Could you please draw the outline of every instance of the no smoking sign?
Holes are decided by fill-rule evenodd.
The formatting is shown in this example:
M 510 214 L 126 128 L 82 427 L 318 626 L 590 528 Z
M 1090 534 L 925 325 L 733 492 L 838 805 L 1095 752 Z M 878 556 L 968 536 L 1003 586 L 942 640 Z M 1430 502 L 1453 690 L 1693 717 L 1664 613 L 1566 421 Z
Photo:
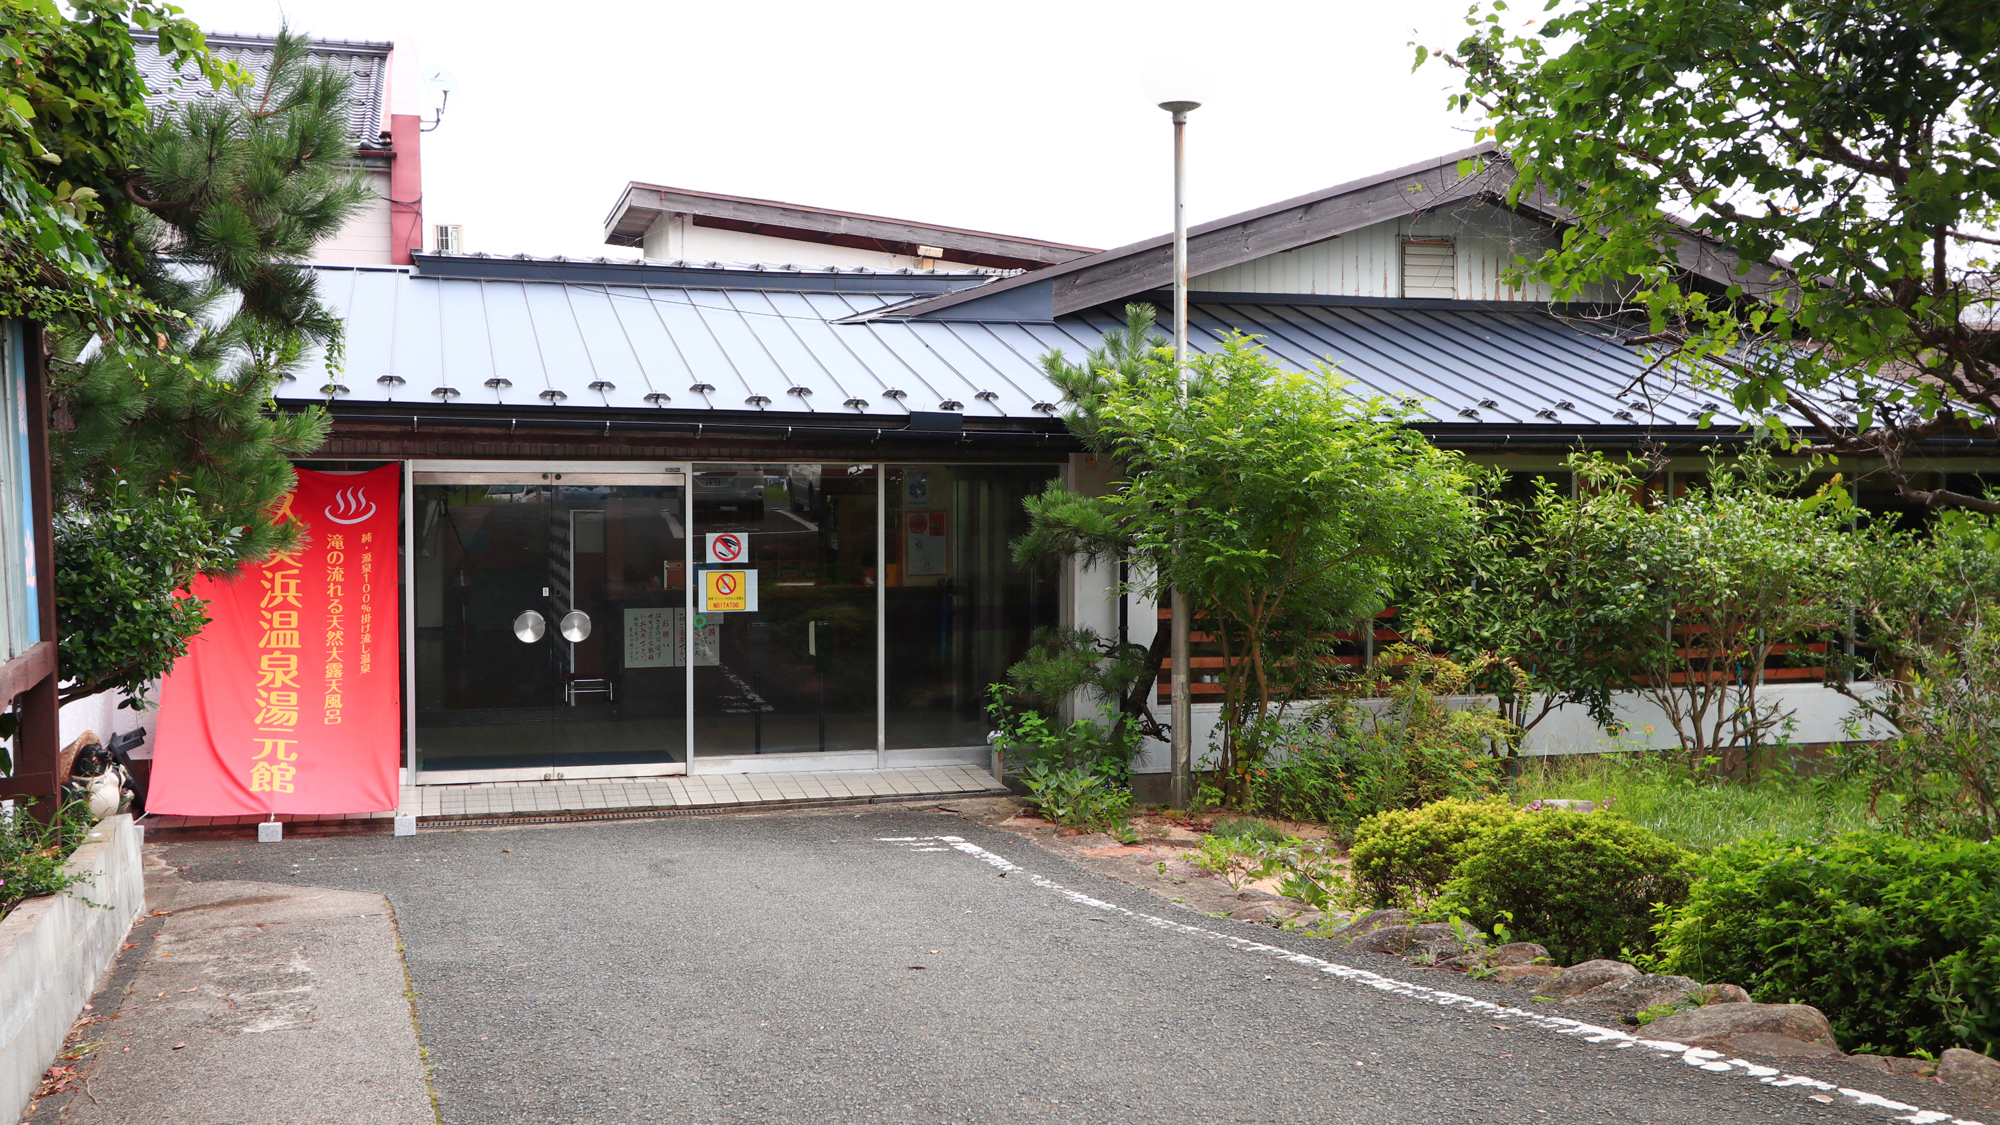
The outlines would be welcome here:
M 725 564 L 746 562 L 748 558 L 747 536 L 737 532 L 725 532 L 707 534 L 707 562 L 711 564 Z

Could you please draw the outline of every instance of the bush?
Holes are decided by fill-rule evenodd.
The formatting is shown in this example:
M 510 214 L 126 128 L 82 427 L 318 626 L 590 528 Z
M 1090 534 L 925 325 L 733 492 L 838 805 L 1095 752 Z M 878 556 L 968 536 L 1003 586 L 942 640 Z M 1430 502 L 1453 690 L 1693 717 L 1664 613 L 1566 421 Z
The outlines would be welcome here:
M 1388 685 L 1392 695 L 1383 718 L 1343 700 L 1320 706 L 1299 720 L 1275 721 L 1258 739 L 1275 757 L 1250 771 L 1245 808 L 1260 814 L 1349 828 L 1383 810 L 1418 807 L 1442 799 L 1477 799 L 1497 792 L 1505 762 L 1491 753 L 1493 740 L 1505 733 L 1491 712 L 1475 709 L 1447 710 L 1424 685 L 1434 683 L 1419 676 Z
M 1116 784 L 1106 771 L 1072 767 L 1046 762 L 1030 762 L 1020 777 L 1030 793 L 1030 802 L 1044 818 L 1067 827 L 1090 829 L 1113 829 L 1127 824 L 1132 797 L 1130 789 Z
M 1659 927 L 1664 963 L 1672 971 L 1739 982 L 1759 1001 L 1808 1003 L 1825 1013 L 1845 1049 L 1903 1054 L 1960 1046 L 1990 1054 L 2000 1047 L 2000 849 L 1955 838 L 1917 840 L 1857 831 L 1822 842 L 1802 843 L 1764 837 L 1725 846 L 1698 863 L 1699 879 L 1686 901 L 1670 912 Z
M 30 802 L 17 802 L 11 812 L 0 812 L 0 917 L 4 917 L 15 905 L 27 898 L 60 893 L 85 877 L 64 872 L 68 859 L 86 837 L 93 823 L 86 799 L 67 802 L 56 822 L 46 826 L 29 814 Z
M 1377 907 L 1393 903 L 1399 891 L 1407 889 L 1427 897 L 1436 895 L 1480 840 L 1498 828 L 1519 818 L 1522 814 L 1504 803 L 1445 800 L 1413 810 L 1393 810 L 1368 817 L 1356 830 L 1351 851 L 1352 867 L 1357 882 L 1370 893 Z
M 1653 904 L 1677 905 L 1687 897 L 1693 853 L 1639 826 L 1609 815 L 1553 810 L 1519 815 L 1480 838 L 1444 887 L 1444 896 L 1479 926 L 1505 921 L 1518 940 L 1539 941 L 1562 964 L 1652 948 Z

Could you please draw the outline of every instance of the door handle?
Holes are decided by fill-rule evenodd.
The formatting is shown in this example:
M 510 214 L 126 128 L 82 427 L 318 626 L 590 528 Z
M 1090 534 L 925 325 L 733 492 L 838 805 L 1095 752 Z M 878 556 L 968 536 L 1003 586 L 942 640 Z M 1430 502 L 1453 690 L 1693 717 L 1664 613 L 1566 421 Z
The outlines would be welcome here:
M 561 618 L 559 625 L 559 631 L 566 640 L 572 643 L 578 643 L 588 638 L 592 630 L 592 622 L 588 615 L 580 610 L 572 610 Z
M 546 621 L 539 612 L 532 610 L 525 610 L 514 619 L 512 627 L 515 636 L 523 643 L 531 644 L 539 641 L 546 634 Z

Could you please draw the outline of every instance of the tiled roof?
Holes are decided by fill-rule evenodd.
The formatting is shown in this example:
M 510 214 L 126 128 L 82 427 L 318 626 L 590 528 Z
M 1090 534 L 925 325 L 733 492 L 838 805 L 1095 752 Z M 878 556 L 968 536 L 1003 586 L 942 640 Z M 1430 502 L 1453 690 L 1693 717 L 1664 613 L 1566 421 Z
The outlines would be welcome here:
M 1049 420 L 1060 403 L 1039 362 L 1053 348 L 1077 359 L 1120 325 L 1099 309 L 1044 322 L 949 322 L 857 317 L 886 306 L 978 283 L 974 274 L 698 271 L 686 267 L 489 259 L 483 276 L 438 276 L 464 263 L 427 259 L 419 269 L 320 266 L 322 295 L 346 320 L 346 360 L 333 397 L 342 402 L 542 410 L 606 409 L 902 419 L 912 412 L 957 411 L 968 421 Z M 1232 328 L 1258 336 L 1281 363 L 1299 370 L 1330 361 L 1363 392 L 1422 401 L 1435 430 L 1501 428 L 1563 440 L 1573 429 L 1693 429 L 1704 412 L 1726 429 L 1739 421 L 1728 403 L 1651 368 L 1645 350 L 1623 342 L 1643 325 L 1530 303 L 1201 295 L 1191 309 L 1191 347 L 1213 351 Z M 314 362 L 279 397 L 323 401 L 324 371 Z
M 318 59 L 350 74 L 354 78 L 353 135 L 357 149 L 384 149 L 381 137 L 388 86 L 388 60 L 393 43 L 314 40 L 313 53 Z M 157 51 L 157 37 L 145 32 L 133 31 L 138 66 L 149 88 L 148 105 L 156 109 L 169 103 L 226 96 L 190 70 L 175 71 L 169 58 Z M 271 37 L 215 34 L 207 34 L 208 49 L 217 57 L 238 63 L 260 79 L 268 70 L 275 40 Z

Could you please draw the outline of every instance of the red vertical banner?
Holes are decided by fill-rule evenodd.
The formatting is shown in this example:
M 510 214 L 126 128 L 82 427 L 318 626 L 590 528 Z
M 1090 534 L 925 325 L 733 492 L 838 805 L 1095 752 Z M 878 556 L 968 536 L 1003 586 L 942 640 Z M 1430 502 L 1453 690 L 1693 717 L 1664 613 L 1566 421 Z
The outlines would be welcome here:
M 304 525 L 305 547 L 244 570 L 230 582 L 197 581 L 193 593 L 209 601 L 210 622 L 163 682 L 148 811 L 204 816 L 378 812 L 398 808 L 401 755 L 401 684 L 398 637 L 399 517 L 400 467 L 390 466 L 355 475 L 302 471 L 280 517 Z

